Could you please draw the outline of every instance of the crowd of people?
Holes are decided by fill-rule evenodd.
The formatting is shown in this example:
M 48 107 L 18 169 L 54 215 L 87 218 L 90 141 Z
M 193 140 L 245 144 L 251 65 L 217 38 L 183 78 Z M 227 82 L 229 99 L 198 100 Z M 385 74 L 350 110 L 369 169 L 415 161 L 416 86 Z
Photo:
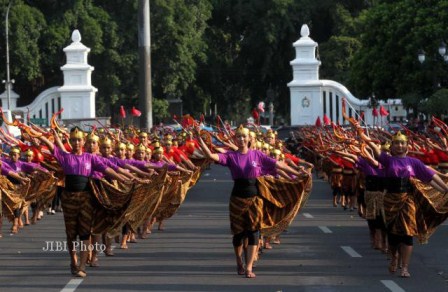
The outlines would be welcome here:
M 332 205 L 336 207 L 341 206 L 343 210 L 358 211 L 359 216 L 367 220 L 372 247 L 386 254 L 390 260 L 388 270 L 393 274 L 400 270 L 399 276 L 406 278 L 410 277 L 409 267 L 413 246 L 413 237 L 417 237 L 420 243 L 426 243 L 433 232 L 448 216 L 446 208 L 448 204 L 448 177 L 447 173 L 448 151 L 447 141 L 448 127 L 440 120 L 433 118 L 434 127 L 430 131 L 422 133 L 412 131 L 403 126 L 401 130 L 393 134 L 379 128 L 365 130 L 355 119 L 346 117 L 353 128 L 344 128 L 334 124 L 326 127 L 311 127 L 302 129 L 298 134 L 302 143 L 298 146 L 306 152 L 309 160 L 315 163 L 318 175 L 330 184 L 332 192 Z
M 94 128 L 86 132 L 76 126 L 69 131 L 55 124 L 51 129 L 19 124 L 23 135 L 18 139 L 2 132 L 1 139 L 10 149 L 2 154 L 0 182 L 3 216 L 10 220 L 12 234 L 19 232 L 23 226 L 35 224 L 46 212 L 53 215 L 58 208 L 63 213 L 71 272 L 74 276 L 85 278 L 87 266 L 98 267 L 98 249 L 76 249 L 80 246 L 96 246 L 102 242 L 106 256 L 114 256 L 111 246 L 113 240 L 120 244 L 121 249 L 129 248 L 128 242 L 148 238 L 154 225 L 158 223 L 158 229 L 163 230 L 165 221 L 173 216 L 183 202 L 189 189 L 195 185 L 204 169 L 212 162 L 229 167 L 235 183 L 231 196 L 229 213 L 238 274 L 254 279 L 253 265 L 262 247 L 271 248 L 270 239 L 278 243 L 280 233 L 288 227 L 306 200 L 311 188 L 311 164 L 287 152 L 281 141 L 276 140 L 275 132 L 262 133 L 260 129 L 250 131 L 246 128 L 212 132 L 202 130 L 199 123 L 195 122 L 178 132 L 156 128 L 148 132 L 131 127 L 125 130 L 99 129 Z M 28 209 L 32 212 L 32 220 L 28 215 Z M 243 250 L 246 256 L 243 260 Z
M 204 169 L 212 162 L 229 168 L 234 183 L 229 202 L 229 214 L 237 274 L 250 278 L 256 277 L 253 268 L 261 250 L 273 248 L 271 243 L 280 243 L 280 235 L 289 225 L 306 202 L 312 187 L 312 171 L 315 166 L 317 176 L 329 182 L 332 192 L 332 205 L 348 212 L 357 210 L 359 216 L 366 219 L 372 246 L 390 258 L 388 269 L 394 275 L 399 269 L 401 277 L 408 278 L 414 236 L 423 244 L 447 217 L 448 169 L 448 127 L 438 119 L 434 120 L 435 127 L 426 133 L 416 133 L 404 128 L 393 135 L 381 129 L 364 129 L 354 118 L 344 117 L 352 125 L 351 129 L 335 125 L 302 127 L 292 135 L 293 140 L 281 141 L 271 129 L 265 133 L 258 127 L 205 131 L 196 120 L 189 123 L 179 132 L 154 128 L 150 133 L 132 127 L 125 130 L 96 129 L 86 132 L 76 126 L 68 132 L 56 125 L 49 130 L 21 124 L 22 136 L 20 140 L 3 132 L 1 140 L 11 148 L 2 155 L 0 183 L 3 215 L 11 221 L 11 233 L 15 234 L 24 226 L 35 223 L 41 219 L 45 209 L 51 215 L 60 201 L 64 219 L 72 275 L 85 278 L 87 266 L 98 266 L 97 250 L 76 250 L 80 242 L 87 246 L 103 242 L 106 256 L 114 256 L 110 243 L 115 239 L 122 249 L 130 248 L 128 243 L 149 237 L 155 224 L 163 231 L 165 221 L 173 216 L 183 202 L 189 189 L 195 185 Z M 291 146 L 294 153 L 300 153 L 301 158 L 291 153 Z

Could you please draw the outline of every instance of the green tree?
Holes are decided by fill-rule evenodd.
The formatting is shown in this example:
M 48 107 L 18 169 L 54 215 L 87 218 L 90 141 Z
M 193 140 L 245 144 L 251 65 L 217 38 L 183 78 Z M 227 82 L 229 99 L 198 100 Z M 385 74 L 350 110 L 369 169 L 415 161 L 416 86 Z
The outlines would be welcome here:
M 353 59 L 351 70 L 349 87 L 353 89 L 357 96 L 367 96 L 374 92 L 381 99 L 400 97 L 409 94 L 418 94 L 423 98 L 428 98 L 436 89 L 442 75 L 447 73 L 443 68 L 444 64 L 437 59 L 436 50 L 441 40 L 447 38 L 448 12 L 448 2 L 432 0 L 424 1 L 381 1 L 360 15 L 358 30 L 362 46 L 356 53 Z M 429 53 L 428 62 L 422 65 L 417 61 L 417 53 L 419 49 L 423 49 Z

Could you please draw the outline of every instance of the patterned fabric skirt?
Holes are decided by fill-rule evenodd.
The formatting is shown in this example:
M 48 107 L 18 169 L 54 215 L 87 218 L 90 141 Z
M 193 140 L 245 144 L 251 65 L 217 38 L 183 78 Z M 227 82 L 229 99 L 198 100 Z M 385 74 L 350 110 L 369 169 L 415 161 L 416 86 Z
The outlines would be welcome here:
M 56 194 L 57 190 L 57 178 L 50 173 L 40 172 L 42 171 L 37 171 L 30 175 L 30 181 L 31 179 L 30 187 L 25 198 L 26 203 L 27 207 L 32 202 L 36 203 L 36 209 L 40 210 L 46 207 L 53 199 Z
M 13 222 L 14 218 L 14 211 L 21 208 L 25 205 L 25 199 L 27 195 L 30 184 L 28 183 L 24 185 L 15 185 L 8 180 L 5 176 L 0 176 L 0 192 L 2 193 L 1 198 L 2 198 L 1 203 L 1 207 L 3 216 L 7 217 L 9 221 Z
M 95 181 L 91 181 L 91 186 L 95 199 L 95 206 L 94 223 L 92 229 L 92 234 L 98 234 L 107 233 L 112 236 L 121 234 L 122 228 L 126 223 L 135 232 L 142 222 L 151 216 L 159 206 L 166 186 L 167 172 L 159 174 L 146 183 L 140 184 L 127 184 L 111 183 L 106 180 Z
M 365 219 L 370 220 L 375 220 L 379 215 L 383 218 L 385 218 L 384 206 L 383 204 L 385 192 L 383 191 L 371 191 L 365 190 L 364 193 L 364 199 L 366 206 Z
M 278 179 L 268 176 L 257 178 L 260 195 L 252 198 L 242 198 L 231 196 L 229 207 L 230 222 L 232 234 L 237 234 L 247 230 L 254 231 L 259 229 L 264 236 L 274 236 L 279 234 L 287 228 L 293 220 L 299 211 L 305 204 L 309 196 L 312 185 L 312 180 L 310 176 L 306 176 L 294 180 Z
M 417 236 L 420 243 L 427 243 L 429 238 L 434 232 L 438 226 L 444 222 L 448 216 L 448 196 L 445 196 L 429 185 L 422 182 L 416 179 L 411 179 L 411 183 L 415 186 L 415 190 L 407 193 L 386 193 L 384 197 L 384 204 L 386 225 L 389 232 L 399 235 Z
M 91 231 L 94 214 L 93 197 L 90 191 L 76 192 L 72 192 L 64 191 L 61 196 L 61 204 L 63 209 L 63 213 L 66 230 L 67 240 L 68 242 L 72 242 L 76 240 L 77 236 L 85 237 L 91 234 Z
M 263 201 L 261 197 L 255 196 L 248 198 L 242 198 L 234 196 L 230 196 L 229 208 L 230 224 L 231 230 L 233 235 L 241 233 L 246 230 L 252 231 L 256 231 L 261 229 L 262 222 L 263 218 Z

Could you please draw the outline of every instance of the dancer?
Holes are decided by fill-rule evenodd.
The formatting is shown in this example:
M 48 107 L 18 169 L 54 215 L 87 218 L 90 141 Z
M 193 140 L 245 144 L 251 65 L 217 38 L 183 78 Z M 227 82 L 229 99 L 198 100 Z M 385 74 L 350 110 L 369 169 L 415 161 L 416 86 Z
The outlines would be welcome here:
M 87 275 L 85 271 L 86 264 L 88 257 L 90 244 L 89 241 L 94 213 L 94 207 L 92 203 L 93 196 L 89 187 L 89 179 L 92 175 L 93 171 L 98 171 L 127 184 L 129 180 L 116 172 L 111 168 L 106 166 L 97 156 L 83 152 L 83 148 L 85 141 L 84 133 L 80 128 L 76 127 L 70 131 L 70 143 L 72 148 L 72 152 L 67 152 L 64 148 L 56 131 L 52 130 L 55 141 L 55 145 L 43 136 L 38 137 L 46 145 L 61 166 L 65 176 L 65 189 L 61 197 L 65 225 L 67 238 L 67 242 L 70 258 L 70 266 L 72 274 L 78 277 L 84 277 Z M 79 267 L 76 252 L 76 246 L 80 246 L 80 261 Z M 80 240 L 79 245 L 77 239 L 78 235 Z
M 261 152 L 261 151 L 249 149 L 249 143 L 250 139 L 249 130 L 240 126 L 236 132 L 236 139 L 238 150 L 218 154 L 212 153 L 200 136 L 200 130 L 198 126 L 195 130 L 201 147 L 207 157 L 221 165 L 229 167 L 234 183 L 229 208 L 231 228 L 233 235 L 233 243 L 237 266 L 237 271 L 239 275 L 245 275 L 247 279 L 256 277 L 252 270 L 255 257 L 258 251 L 259 237 L 259 232 L 261 225 L 263 213 L 263 201 L 259 196 L 259 191 L 257 187 L 257 177 L 261 176 L 262 172 L 262 168 L 266 170 L 276 168 L 298 176 L 301 174 L 282 162 L 274 160 Z M 244 269 L 242 257 L 243 253 L 243 242 L 244 238 L 248 238 L 246 269 Z
M 425 183 L 429 184 L 435 189 L 442 193 L 448 192 L 448 187 L 436 173 L 431 169 L 427 167 L 418 159 L 407 157 L 408 147 L 408 138 L 399 131 L 392 137 L 392 141 L 390 149 L 391 155 L 381 151 L 379 147 L 368 137 L 364 133 L 358 124 L 358 130 L 362 139 L 368 143 L 370 147 L 374 150 L 374 154 L 377 159 L 384 167 L 385 183 L 386 192 L 384 199 L 385 218 L 390 252 L 392 257 L 389 267 L 390 273 L 396 273 L 398 266 L 398 257 L 400 256 L 402 263 L 401 277 L 407 278 L 410 277 L 409 268 L 409 264 L 413 248 L 413 236 L 425 237 L 426 241 L 430 234 L 428 226 L 434 228 L 446 219 L 446 214 L 436 215 L 430 204 L 431 199 L 427 198 L 422 193 L 421 197 L 416 196 L 415 189 L 411 183 L 410 179 L 414 177 Z M 417 214 L 419 214 L 419 220 L 417 220 Z

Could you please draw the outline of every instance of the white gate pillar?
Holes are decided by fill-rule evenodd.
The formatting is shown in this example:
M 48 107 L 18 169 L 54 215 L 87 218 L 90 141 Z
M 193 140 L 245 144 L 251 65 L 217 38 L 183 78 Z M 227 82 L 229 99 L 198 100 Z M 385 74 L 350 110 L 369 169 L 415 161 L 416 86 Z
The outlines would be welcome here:
M 74 30 L 72 34 L 72 44 L 63 49 L 67 57 L 67 62 L 61 69 L 64 75 L 64 85 L 58 89 L 61 95 L 61 106 L 64 110 L 61 119 L 72 119 L 95 118 L 95 93 L 97 92 L 97 88 L 93 87 L 91 83 L 91 74 L 94 68 L 87 63 L 87 56 L 90 51 L 90 48 L 88 48 L 81 43 L 81 36 L 78 30 Z
M 287 85 L 290 89 L 291 115 L 291 125 L 313 125 L 318 116 L 323 117 L 323 109 L 321 89 L 322 84 L 319 80 L 319 67 L 321 63 L 316 57 L 316 48 L 318 44 L 309 37 L 310 32 L 308 27 L 305 23 L 301 29 L 301 38 L 294 43 L 296 58 L 290 63 L 293 68 L 293 80 Z

